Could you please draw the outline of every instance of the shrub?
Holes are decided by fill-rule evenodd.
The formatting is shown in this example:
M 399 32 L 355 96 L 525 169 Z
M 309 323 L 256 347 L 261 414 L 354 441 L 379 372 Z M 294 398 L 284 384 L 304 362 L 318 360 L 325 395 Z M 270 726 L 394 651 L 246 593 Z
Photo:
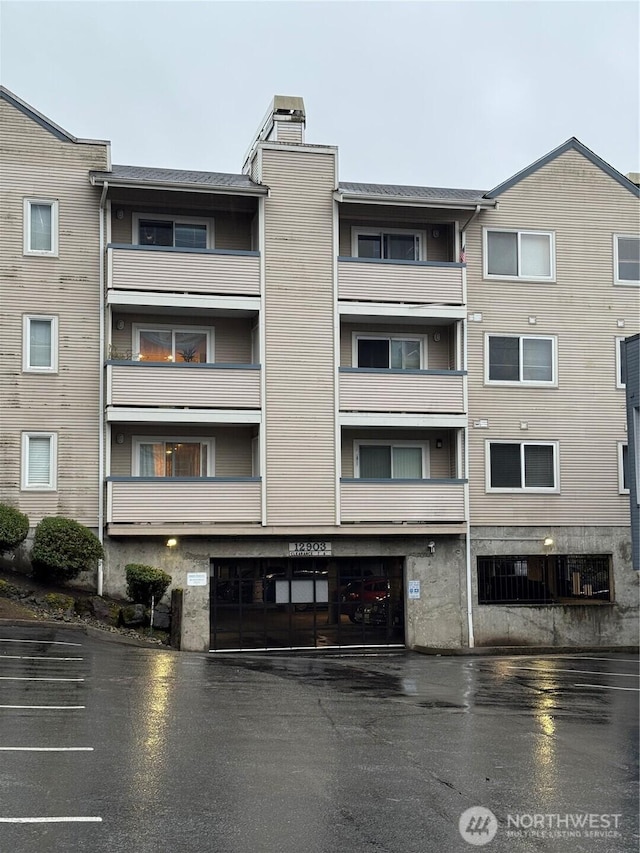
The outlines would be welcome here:
M 29 529 L 29 521 L 28 517 L 16 509 L 5 504 L 0 504 L 0 554 L 8 551 L 12 551 L 26 539 Z
M 104 552 L 100 541 L 88 528 L 74 520 L 62 517 L 50 517 L 42 520 L 36 527 L 31 555 L 32 566 L 35 574 L 42 579 L 54 579 L 69 580 L 77 576 L 80 572 L 94 568 L 96 561 L 103 557 Z
M 141 564 L 128 564 L 125 568 L 127 587 L 127 595 L 133 602 L 150 605 L 152 595 L 156 604 L 161 600 L 172 580 L 170 575 L 160 569 Z

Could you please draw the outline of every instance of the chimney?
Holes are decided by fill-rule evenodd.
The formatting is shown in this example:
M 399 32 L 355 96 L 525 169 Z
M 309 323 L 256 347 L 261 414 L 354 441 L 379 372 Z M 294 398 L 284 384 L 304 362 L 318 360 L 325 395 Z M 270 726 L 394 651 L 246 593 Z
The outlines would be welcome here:
M 626 175 L 626 176 L 629 181 L 640 187 L 640 173 L 636 172 L 631 172 Z
M 304 104 L 302 97 L 275 95 L 273 100 L 253 140 L 245 157 L 242 173 L 249 173 L 256 148 L 259 142 L 264 142 L 296 143 L 300 144 L 304 143 L 304 132 L 306 120 Z

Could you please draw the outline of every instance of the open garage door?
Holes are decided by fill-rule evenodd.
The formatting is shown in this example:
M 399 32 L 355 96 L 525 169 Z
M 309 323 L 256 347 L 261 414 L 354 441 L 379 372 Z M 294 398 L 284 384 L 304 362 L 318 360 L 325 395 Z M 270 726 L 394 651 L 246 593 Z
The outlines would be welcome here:
M 211 651 L 360 646 L 402 646 L 404 641 L 403 559 L 327 558 L 273 559 L 221 559 L 211 558 Z

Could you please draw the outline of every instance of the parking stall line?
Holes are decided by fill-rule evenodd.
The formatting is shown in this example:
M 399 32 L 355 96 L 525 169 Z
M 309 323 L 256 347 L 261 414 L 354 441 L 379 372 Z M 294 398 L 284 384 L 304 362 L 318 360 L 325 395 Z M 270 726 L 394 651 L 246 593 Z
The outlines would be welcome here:
M 96 816 L 54 816 L 49 817 L 0 817 L 0 823 L 43 823 L 84 822 L 102 822 L 102 817 Z
M 631 691 L 636 692 L 640 692 L 640 687 L 636 688 L 632 687 L 623 687 L 608 685 L 597 684 L 579 683 L 574 683 L 574 686 L 583 687 L 588 687 L 601 689 L 616 690 Z
M 84 682 L 85 678 L 75 678 L 53 677 L 41 677 L 7 676 L 0 676 L 0 680 L 5 681 L 33 681 L 56 682 Z
M 78 647 L 82 646 L 82 643 L 78 643 L 63 641 L 56 641 L 40 640 L 26 639 L 4 638 L 0 638 L 0 643 L 25 643 L 55 645 L 75 646 Z
M 563 669 L 552 667 L 546 669 L 539 667 L 519 667 L 510 665 L 507 668 L 530 671 L 536 672 L 540 674 L 551 675 L 557 673 L 565 673 L 588 674 L 617 677 L 625 677 L 640 678 L 640 674 L 620 673 L 596 671 L 587 671 L 575 669 Z
M 35 752 L 85 752 L 94 751 L 94 747 L 24 747 L 4 746 L 0 746 L 0 751 Z
M 0 660 L 5 659 L 28 660 L 60 661 L 82 661 L 85 659 L 81 657 L 60 657 L 43 655 L 45 656 L 32 656 L 14 655 L 0 654 Z
M 15 705 L 0 704 L 0 709 L 22 709 L 45 710 L 83 710 L 87 707 L 84 705 Z

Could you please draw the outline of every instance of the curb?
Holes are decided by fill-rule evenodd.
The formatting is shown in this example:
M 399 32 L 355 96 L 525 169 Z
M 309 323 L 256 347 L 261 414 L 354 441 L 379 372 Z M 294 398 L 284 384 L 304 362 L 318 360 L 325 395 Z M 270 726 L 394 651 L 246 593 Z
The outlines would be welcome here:
M 411 651 L 430 656 L 467 656 L 471 657 L 524 655 L 523 656 L 580 654 L 593 652 L 606 653 L 628 653 L 637 655 L 640 650 L 640 646 L 512 646 L 461 648 L 443 648 L 423 646 L 414 646 Z

